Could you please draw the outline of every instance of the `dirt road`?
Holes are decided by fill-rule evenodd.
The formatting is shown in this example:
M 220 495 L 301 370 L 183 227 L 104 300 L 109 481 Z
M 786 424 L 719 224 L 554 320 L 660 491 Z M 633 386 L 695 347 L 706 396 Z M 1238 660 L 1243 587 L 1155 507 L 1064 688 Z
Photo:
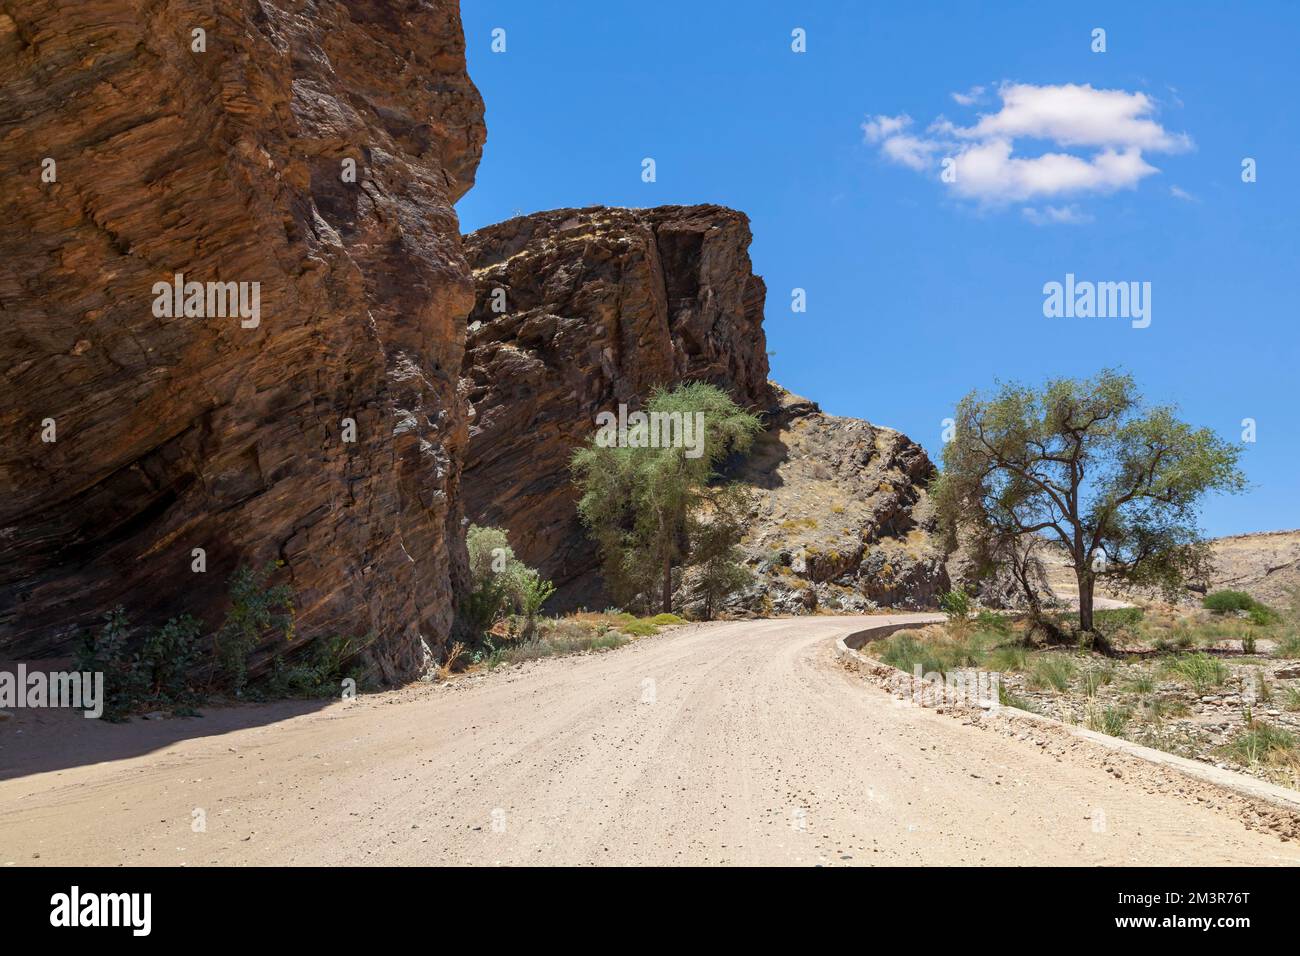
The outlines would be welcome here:
M 1138 782 L 1056 759 L 1033 745 L 898 703 L 834 664 L 833 637 L 882 619 L 811 618 L 689 626 L 604 654 L 542 661 L 441 686 L 424 685 L 317 708 L 286 704 L 218 711 L 196 721 L 139 721 L 117 726 L 76 719 L 0 723 L 0 863 L 9 864 L 943 864 L 1300 864 L 1300 847 L 1189 799 L 1149 793 Z

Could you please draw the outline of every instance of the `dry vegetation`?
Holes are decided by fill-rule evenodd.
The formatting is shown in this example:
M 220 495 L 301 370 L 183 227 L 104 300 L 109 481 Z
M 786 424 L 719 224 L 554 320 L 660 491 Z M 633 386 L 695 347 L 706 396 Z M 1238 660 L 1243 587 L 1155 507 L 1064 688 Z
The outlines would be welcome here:
M 671 613 L 640 617 L 615 609 L 602 612 L 581 611 L 564 617 L 538 619 L 530 635 L 526 636 L 525 622 L 516 615 L 497 622 L 480 649 L 470 652 L 462 643 L 454 645 L 445 661 L 435 670 L 435 680 L 445 680 L 457 673 L 494 669 L 498 667 L 552 656 L 604 651 L 624 645 L 631 640 L 656 634 L 663 628 L 686 624 L 685 620 Z
M 1047 646 L 1036 642 L 1025 622 L 987 613 L 917 630 L 897 633 L 867 646 L 866 652 L 909 673 L 942 673 L 971 668 L 1000 674 L 1000 703 L 1048 715 L 1098 731 L 1300 789 L 1300 607 L 1294 598 L 1287 612 L 1186 610 L 1156 605 L 1098 612 L 1098 622 L 1117 650 L 1107 657 L 1079 647 Z M 1067 631 L 1071 622 L 1065 617 L 1058 622 Z

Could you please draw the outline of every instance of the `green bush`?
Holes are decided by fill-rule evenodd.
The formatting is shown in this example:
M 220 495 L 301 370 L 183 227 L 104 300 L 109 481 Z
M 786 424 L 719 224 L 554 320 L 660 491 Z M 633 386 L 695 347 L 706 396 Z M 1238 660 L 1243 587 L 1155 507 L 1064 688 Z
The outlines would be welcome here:
M 201 621 L 185 613 L 136 637 L 136 650 L 130 650 L 132 628 L 122 606 L 106 614 L 100 631 L 84 633 L 73 660 L 76 670 L 104 673 L 104 719 L 120 722 L 133 712 L 145 710 L 168 710 L 177 715 L 194 715 L 196 707 L 203 703 L 217 673 L 226 677 L 236 694 L 242 694 L 248 686 L 248 654 L 272 628 L 279 628 L 286 639 L 293 637 L 293 590 L 286 585 L 269 586 L 268 579 L 280 565 L 273 562 L 256 571 L 241 567 L 230 579 L 230 609 L 214 637 L 215 666 L 208 665 L 204 658 L 205 628 Z M 326 653 L 320 647 L 313 654 Z
M 374 641 L 372 634 L 364 640 L 348 637 L 316 638 L 308 649 L 292 661 L 279 654 L 272 659 L 270 671 L 258 689 L 265 696 L 281 698 L 286 697 L 314 698 L 335 696 L 341 693 L 343 681 L 348 678 L 355 680 L 360 687 L 365 677 L 353 662 L 364 648 Z
M 958 624 L 967 622 L 971 614 L 971 600 L 969 594 L 961 589 L 954 589 L 947 592 L 940 597 L 939 604 L 940 609 L 947 615 L 950 624 Z
M 74 655 L 74 669 L 81 672 L 104 673 L 103 719 L 113 722 L 123 721 L 143 692 L 144 683 L 135 661 L 128 653 L 127 644 L 130 626 L 123 607 L 119 606 L 104 615 L 104 623 L 98 632 L 84 632 L 79 647 Z
M 1254 598 L 1245 592 L 1236 590 L 1219 590 L 1206 595 L 1203 601 L 1203 607 L 1216 613 L 1224 613 L 1251 610 L 1257 603 Z
M 1276 622 L 1280 619 L 1280 615 L 1273 609 L 1261 603 L 1256 603 L 1256 605 L 1247 610 L 1247 615 L 1250 623 L 1257 626 L 1268 626 Z
M 663 626 L 678 625 L 687 623 L 684 619 L 675 614 L 667 613 L 660 613 L 648 618 L 648 622 L 657 626 Z
M 531 639 L 537 617 L 545 603 L 555 592 L 552 582 L 540 578 L 539 573 L 516 558 L 503 529 L 471 525 L 467 533 L 471 590 L 462 602 L 460 615 L 480 642 L 499 619 L 510 613 L 522 615 L 525 621 L 519 633 L 526 639 Z
M 280 630 L 286 640 L 292 640 L 294 630 L 293 591 L 288 585 L 269 585 L 268 581 L 283 562 L 269 562 L 257 571 L 241 566 L 230 579 L 231 606 L 215 637 L 218 664 L 238 697 L 247 683 L 248 655 L 271 629 Z
M 205 695 L 192 680 L 201 658 L 202 625 L 188 614 L 172 620 L 148 633 L 135 653 L 128 652 L 128 639 L 131 628 L 124 610 L 121 606 L 106 614 L 100 631 L 83 633 L 81 644 L 74 656 L 74 668 L 79 671 L 104 674 L 104 719 L 113 722 L 124 720 L 133 711 L 144 709 L 168 709 L 177 714 L 191 715 Z
M 975 626 L 978 631 L 1000 637 L 1008 637 L 1012 631 L 1012 624 L 1007 616 L 987 610 L 981 610 L 975 617 Z

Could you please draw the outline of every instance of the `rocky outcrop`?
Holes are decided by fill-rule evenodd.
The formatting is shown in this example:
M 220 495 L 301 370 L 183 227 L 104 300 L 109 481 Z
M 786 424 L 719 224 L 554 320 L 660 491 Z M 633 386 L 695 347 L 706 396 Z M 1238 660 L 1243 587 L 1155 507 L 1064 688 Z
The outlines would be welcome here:
M 939 545 L 927 489 L 936 469 L 923 449 L 900 432 L 857 419 L 827 415 L 814 403 L 776 387 L 777 401 L 767 417 L 768 427 L 746 459 L 727 476 L 752 488 L 757 506 L 742 547 L 756 576 L 753 587 L 730 601 L 730 610 L 767 614 L 810 611 L 857 612 L 879 607 L 929 608 L 949 586 L 944 553 Z
M 457 387 L 472 287 L 452 204 L 471 185 L 485 135 L 481 101 L 466 73 L 458 4 L 452 0 L 285 0 L 137 3 L 126 0 L 0 2 L 0 161 L 5 229 L 0 235 L 0 430 L 0 658 L 63 654 L 77 630 L 120 602 L 139 624 L 187 610 L 216 620 L 225 602 L 225 579 L 237 566 L 282 560 L 281 579 L 297 592 L 299 634 L 373 634 L 372 661 L 388 680 L 412 675 L 451 627 L 454 584 L 463 567 L 457 482 L 467 431 Z M 172 316 L 155 286 L 179 274 L 188 282 L 237 284 L 258 315 L 223 316 L 210 288 Z M 206 553 L 206 572 L 193 571 L 195 548 Z
M 594 551 L 577 518 L 569 468 L 570 455 L 594 430 L 598 412 L 639 408 L 655 386 L 702 379 L 726 389 L 739 404 L 759 410 L 770 404 L 762 317 L 766 287 L 750 270 L 748 217 L 730 209 L 707 205 L 648 209 L 565 209 L 512 219 L 466 236 L 465 247 L 477 285 L 477 299 L 471 315 L 463 369 L 465 390 L 474 410 L 463 483 L 467 518 L 475 522 L 507 527 L 516 555 L 555 581 L 561 592 L 554 606 L 597 605 L 603 600 Z
M 897 432 L 854 419 L 836 418 L 768 383 L 762 316 L 766 288 L 751 270 L 747 217 L 716 205 L 646 209 L 566 209 L 513 219 L 465 237 L 477 287 L 464 362 L 465 389 L 475 411 L 463 480 L 466 516 L 474 522 L 506 527 L 516 554 L 560 586 L 552 608 L 604 605 L 596 555 L 577 517 L 569 467 L 571 452 L 593 433 L 598 412 L 640 408 L 654 386 L 703 379 L 726 389 L 738 403 L 765 414 L 769 430 L 733 476 L 755 489 L 757 508 L 745 546 L 756 581 L 730 608 L 741 613 L 803 611 L 819 607 L 849 611 L 874 606 L 930 606 L 947 583 L 942 556 L 931 539 L 925 486 L 935 469 L 921 448 Z

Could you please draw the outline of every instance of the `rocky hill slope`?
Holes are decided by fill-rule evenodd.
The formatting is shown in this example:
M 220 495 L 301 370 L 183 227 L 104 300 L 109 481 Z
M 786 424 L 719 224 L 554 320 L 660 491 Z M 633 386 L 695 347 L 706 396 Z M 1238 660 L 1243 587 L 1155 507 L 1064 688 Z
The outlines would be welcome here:
M 750 270 L 748 219 L 719 205 L 644 209 L 564 209 L 516 218 L 466 236 L 465 245 L 477 286 L 462 374 L 473 416 L 463 482 L 466 516 L 477 523 L 506 527 L 517 554 L 560 586 L 553 607 L 604 606 L 597 557 L 576 515 L 569 469 L 570 454 L 594 431 L 598 412 L 639 408 L 654 386 L 701 379 L 725 388 L 739 404 L 765 414 L 769 429 L 734 476 L 754 488 L 759 504 L 745 549 L 756 576 L 755 586 L 733 603 L 732 610 L 753 612 L 928 605 L 947 580 L 928 532 L 924 487 L 934 469 L 922 449 L 898 433 L 857 420 L 836 418 L 768 383 L 763 318 L 765 286 Z
M 1191 581 L 1178 598 L 1178 604 L 1198 607 L 1207 592 L 1226 589 L 1240 590 L 1277 609 L 1289 607 L 1300 584 L 1300 530 L 1253 533 L 1210 539 L 1211 556 L 1215 568 L 1206 581 Z M 1067 601 L 1077 599 L 1078 591 L 1075 575 L 1064 550 L 1049 543 L 1040 548 L 1039 553 L 1045 566 L 1047 584 L 1052 594 L 1046 596 Z M 1099 588 L 1098 593 L 1109 598 L 1124 600 L 1136 599 L 1165 600 L 1163 592 L 1139 590 L 1135 592 Z
M 1300 530 L 1252 533 L 1218 538 L 1212 542 L 1215 570 L 1208 583 L 1209 590 L 1226 589 L 1244 590 L 1260 601 L 1278 608 L 1288 607 L 1295 591 L 1300 587 Z
M 465 315 L 474 299 L 452 203 L 471 186 L 485 136 L 480 97 L 467 76 L 458 2 L 261 1 L 158 5 L 116 0 L 27 0 L 0 11 L 0 202 L 6 227 L 0 234 L 0 433 L 0 659 L 66 653 L 77 630 L 120 602 L 138 624 L 188 611 L 218 620 L 232 570 L 277 559 L 299 599 L 299 634 L 374 634 L 373 661 L 390 680 L 412 675 L 452 625 L 454 584 L 464 565 L 457 484 L 467 427 L 458 388 Z M 183 282 L 236 283 L 257 311 L 230 317 L 207 285 L 174 316 L 166 286 L 179 274 Z M 196 548 L 205 553 L 206 571 L 195 572 Z
M 939 546 L 926 489 L 936 470 L 923 449 L 900 432 L 858 419 L 825 415 L 816 404 L 777 387 L 777 401 L 767 414 L 768 428 L 744 463 L 726 476 L 747 484 L 755 493 L 758 506 L 742 548 L 755 574 L 755 586 L 732 602 L 732 610 L 787 613 L 814 610 L 853 612 L 881 607 L 932 608 L 949 585 L 944 553 Z

